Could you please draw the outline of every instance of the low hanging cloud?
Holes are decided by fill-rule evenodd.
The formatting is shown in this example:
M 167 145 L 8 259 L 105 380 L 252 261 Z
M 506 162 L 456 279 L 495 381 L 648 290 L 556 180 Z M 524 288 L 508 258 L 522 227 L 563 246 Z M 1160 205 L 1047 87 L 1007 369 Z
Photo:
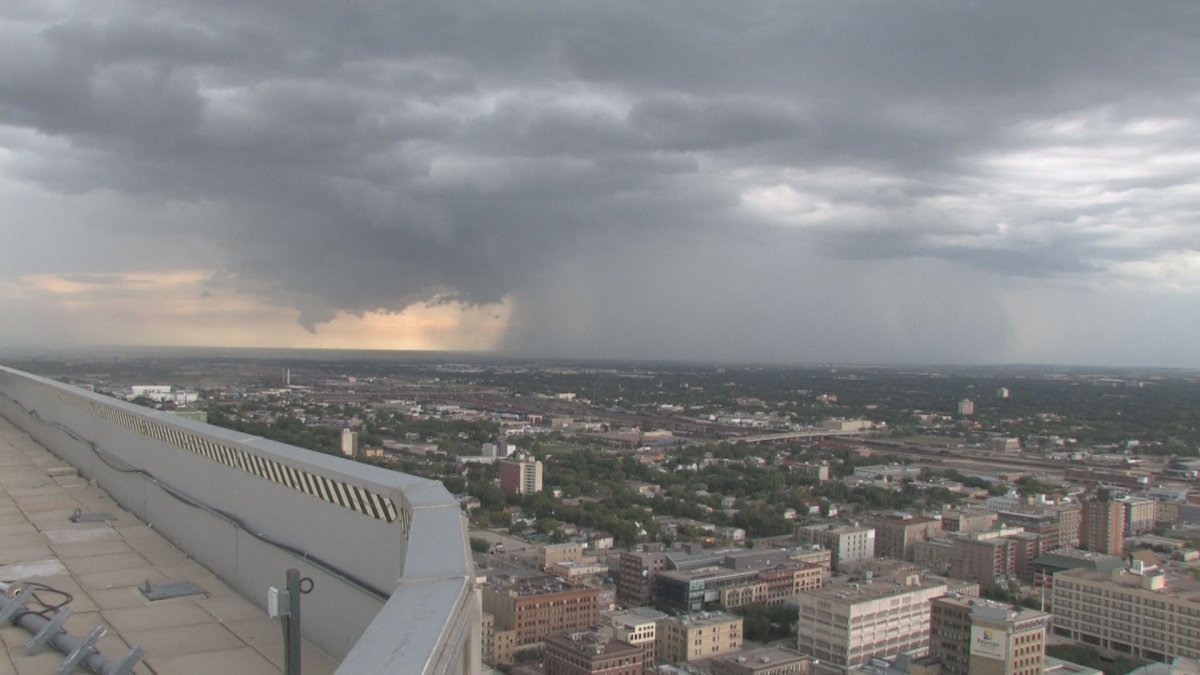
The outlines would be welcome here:
M 1199 328 L 1200 238 L 1200 15 L 1187 3 L 1009 3 L 972 6 L 797 3 L 463 3 L 168 2 L 13 2 L 0 9 L 0 189 L 5 238 L 23 244 L 0 253 L 10 279 L 203 267 L 212 271 L 207 286 L 292 310 L 305 329 L 318 332 L 341 316 L 383 315 L 428 306 L 505 307 L 504 349 L 518 353 L 586 356 L 885 361 L 1081 360 L 1197 365 L 1172 339 L 1123 334 L 1078 345 L 1081 327 L 1121 319 L 1130 303 L 1154 309 L 1160 336 Z M 1030 327 L 1040 321 L 1073 323 L 1052 329 Z

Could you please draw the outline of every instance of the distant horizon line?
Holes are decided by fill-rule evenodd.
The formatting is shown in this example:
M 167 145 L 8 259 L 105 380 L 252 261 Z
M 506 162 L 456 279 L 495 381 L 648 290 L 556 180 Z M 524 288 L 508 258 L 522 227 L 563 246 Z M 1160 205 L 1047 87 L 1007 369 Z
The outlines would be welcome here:
M 1004 370 L 1133 371 L 1200 372 L 1200 366 L 1118 365 L 1021 362 L 897 362 L 875 361 L 793 361 L 758 359 L 673 358 L 551 355 L 535 356 L 501 351 L 425 350 L 403 349 L 234 346 L 82 344 L 49 346 L 45 345 L 0 345 L 0 358 L 30 359 L 40 356 L 130 356 L 137 352 L 184 353 L 195 355 L 216 353 L 274 353 L 273 360 L 290 357 L 308 360 L 318 355 L 355 354 L 375 357 L 397 355 L 421 356 L 423 361 L 435 357 L 453 357 L 479 361 L 529 362 L 534 363 L 654 365 L 754 368 L 831 368 L 866 369 L 871 368 L 894 369 L 917 368 L 931 369 Z

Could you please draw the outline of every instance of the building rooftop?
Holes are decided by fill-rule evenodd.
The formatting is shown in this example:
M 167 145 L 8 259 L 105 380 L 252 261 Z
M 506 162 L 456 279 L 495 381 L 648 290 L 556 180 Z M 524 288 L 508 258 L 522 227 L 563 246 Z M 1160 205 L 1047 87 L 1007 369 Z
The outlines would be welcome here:
M 547 645 L 554 644 L 572 651 L 577 651 L 586 656 L 605 656 L 636 655 L 643 653 L 641 647 L 634 646 L 619 640 L 606 637 L 601 631 L 582 631 L 578 632 L 546 636 Z
M 0 580 L 17 584 L 30 581 L 70 594 L 70 616 L 63 627 L 77 640 L 99 625 L 108 631 L 95 646 L 113 664 L 124 658 L 135 644 L 146 652 L 134 672 L 166 674 L 205 671 L 254 674 L 282 672 L 284 650 L 280 623 L 242 597 L 148 525 L 123 509 L 104 491 L 78 476 L 78 472 L 4 419 L 0 417 Z M 52 648 L 30 657 L 24 649 L 32 634 L 21 626 L 9 625 L 0 629 L 0 673 L 52 673 L 65 656 Z M 152 601 L 138 587 L 147 581 L 156 586 L 168 582 L 188 582 L 200 588 L 202 594 Z M 332 673 L 337 664 L 306 642 L 301 657 L 305 673 Z M 92 516 L 111 515 L 112 519 L 72 522 L 75 511 Z M 58 601 L 56 593 L 38 594 Z
M 802 596 L 816 600 L 833 601 L 850 604 L 905 594 L 937 587 L 945 589 L 947 585 L 940 581 L 933 582 L 927 581 L 905 584 L 885 579 L 864 583 L 853 583 L 845 585 L 829 586 L 809 591 Z
M 1124 561 L 1121 557 L 1077 549 L 1069 548 L 1051 550 L 1039 556 L 1034 561 L 1035 565 L 1041 565 L 1069 569 L 1082 567 L 1104 571 L 1119 569 L 1124 566 Z
M 630 609 L 603 613 L 613 625 L 619 625 L 631 627 L 642 625 L 648 622 L 653 622 L 667 617 L 668 615 L 663 612 L 647 607 L 639 607 Z
M 736 615 L 718 611 L 707 611 L 677 615 L 679 616 L 669 617 L 669 620 L 675 621 L 685 626 L 704 626 L 729 622 L 742 618 Z
M 1032 619 L 1048 619 L 1050 615 L 1045 612 L 1017 605 L 1002 603 L 987 599 L 975 597 L 960 597 L 946 596 L 937 600 L 938 603 L 948 604 L 969 609 L 972 615 L 988 620 L 998 622 L 1022 622 Z
M 738 664 L 743 664 L 749 668 L 771 665 L 777 668 L 783 666 L 794 663 L 799 663 L 812 660 L 812 657 L 795 650 L 784 647 L 769 646 L 745 650 L 730 654 L 719 656 L 713 659 Z
M 0 460 L 0 579 L 25 583 L 1 585 L 6 593 L 20 593 L 18 602 L 2 599 L 5 611 L 25 607 L 18 626 L 1 627 L 0 674 L 45 672 L 44 659 L 28 669 L 22 631 L 35 630 L 50 617 L 68 618 L 50 590 L 29 598 L 32 577 L 72 596 L 67 632 L 50 638 L 57 650 L 72 651 L 82 628 L 92 640 L 108 629 L 111 648 L 139 646 L 156 672 L 194 672 L 225 668 L 233 672 L 276 672 L 283 651 L 272 648 L 283 632 L 280 623 L 263 616 L 270 590 L 285 587 L 291 569 L 304 581 L 301 628 L 314 664 L 327 654 L 325 670 L 359 674 L 400 672 L 427 675 L 466 675 L 480 672 L 480 617 L 463 516 L 460 507 L 439 482 L 374 467 L 210 425 L 0 366 L 0 414 L 4 419 L 4 453 Z M 154 602 L 150 597 L 188 583 L 204 593 Z M 114 662 L 92 663 L 101 656 L 87 656 L 89 669 L 109 673 Z M 100 624 L 80 627 L 84 613 Z M 184 665 L 157 667 L 178 657 Z M 104 659 L 125 657 L 102 650 Z
M 1164 570 L 1160 568 L 1140 574 L 1129 570 L 1119 570 L 1110 572 L 1079 568 L 1056 573 L 1055 578 L 1066 577 L 1094 581 L 1106 581 L 1123 587 L 1168 595 L 1195 603 L 1200 603 L 1200 582 L 1190 574 L 1171 569 Z M 1164 583 L 1161 589 L 1146 588 L 1146 578 L 1162 574 Z
M 500 591 L 513 593 L 517 597 L 526 597 L 551 594 L 555 593 L 593 590 L 581 584 L 570 582 L 559 577 L 543 575 L 524 578 L 507 578 L 499 575 L 489 580 L 489 585 Z

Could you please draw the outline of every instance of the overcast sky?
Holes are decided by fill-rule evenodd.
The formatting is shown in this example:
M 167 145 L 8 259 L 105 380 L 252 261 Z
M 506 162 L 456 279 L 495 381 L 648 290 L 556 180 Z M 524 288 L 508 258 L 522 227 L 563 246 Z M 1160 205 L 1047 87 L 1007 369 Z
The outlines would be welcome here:
M 518 355 L 795 362 L 1046 363 L 1200 367 L 1200 2 L 660 2 L 195 0 L 8 0 L 0 5 L 0 345 L 88 343 L 490 349 Z

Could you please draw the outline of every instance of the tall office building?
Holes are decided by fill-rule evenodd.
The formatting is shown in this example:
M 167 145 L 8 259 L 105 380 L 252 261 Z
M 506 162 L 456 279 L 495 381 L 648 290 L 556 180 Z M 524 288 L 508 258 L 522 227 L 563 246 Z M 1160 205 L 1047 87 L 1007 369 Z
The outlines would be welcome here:
M 797 526 L 794 532 L 794 538 L 798 543 L 815 544 L 831 550 L 831 562 L 833 569 L 839 569 L 846 564 L 858 561 L 872 559 L 875 553 L 876 528 L 852 525 L 818 524 Z
M 1156 526 L 1158 504 L 1155 500 L 1143 497 L 1126 496 L 1118 500 L 1125 504 L 1125 536 L 1134 536 L 1152 532 Z
M 619 560 L 619 569 L 616 584 L 617 599 L 627 605 L 647 605 L 652 601 L 655 577 L 658 573 L 668 568 L 668 558 L 666 552 L 661 551 L 641 551 L 621 552 Z
M 533 494 L 540 493 L 542 489 L 543 471 L 543 464 L 530 455 L 518 458 L 498 460 L 500 483 L 502 490 L 509 494 Z
M 969 399 L 963 399 L 958 402 L 957 407 L 958 414 L 964 416 L 970 416 L 974 414 L 975 410 L 975 404 L 973 400 Z
M 1081 568 L 1059 572 L 1053 575 L 1052 598 L 1054 634 L 1107 650 L 1167 663 L 1178 657 L 1200 660 L 1200 584 L 1188 573 L 1179 573 L 1146 565 L 1135 559 L 1128 569 L 1105 571 Z
M 356 457 L 358 454 L 358 433 L 350 429 L 348 425 L 342 427 L 340 439 L 340 447 L 342 454 L 348 457 Z
M 943 583 L 922 582 L 919 574 L 897 574 L 893 579 L 878 579 L 869 583 L 821 588 L 798 596 L 797 650 L 820 659 L 820 663 L 843 671 L 864 666 L 874 657 L 888 657 L 904 652 L 924 649 L 928 643 L 930 627 L 930 601 L 947 593 L 947 585 Z
M 1051 618 L 1049 614 L 1035 610 L 1003 604 L 977 598 L 947 596 L 936 599 L 931 603 L 930 656 L 939 660 L 942 675 L 1041 675 L 1043 671 L 1047 624 Z
M 1127 503 L 1114 498 L 1111 492 L 1101 488 L 1093 499 L 1083 502 L 1080 535 L 1080 544 L 1082 549 L 1118 556 L 1123 555 L 1126 520 Z
M 875 557 L 909 561 L 913 561 L 913 543 L 941 535 L 942 531 L 942 520 L 916 516 L 912 514 L 898 512 L 869 519 L 865 522 L 875 528 Z

